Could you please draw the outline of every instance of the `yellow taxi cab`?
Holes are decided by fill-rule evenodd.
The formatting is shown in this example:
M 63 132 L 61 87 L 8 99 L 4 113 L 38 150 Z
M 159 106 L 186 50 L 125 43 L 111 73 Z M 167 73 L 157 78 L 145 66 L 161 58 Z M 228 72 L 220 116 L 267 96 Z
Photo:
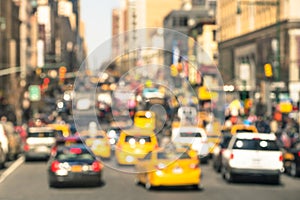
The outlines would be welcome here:
M 258 133 L 258 131 L 256 127 L 257 126 L 251 125 L 240 124 L 236 124 L 229 127 L 224 127 L 222 130 L 223 134 L 224 132 L 231 133 L 233 135 L 240 132 L 249 132 Z
M 134 127 L 129 129 L 125 129 L 121 131 L 119 139 L 116 145 L 115 151 L 115 155 L 117 163 L 117 164 L 122 165 L 134 165 L 139 158 L 143 158 L 148 152 L 152 151 L 158 147 L 158 143 L 155 132 L 153 130 L 147 129 L 142 129 L 138 127 Z
M 154 112 L 150 111 L 137 111 L 134 116 L 134 126 L 147 129 L 154 130 L 156 127 L 156 117 Z
M 164 149 L 158 149 L 160 150 L 149 152 L 143 159 L 139 159 L 136 165 L 137 174 L 136 177 L 136 183 L 140 183 L 144 184 L 146 189 L 151 189 L 152 187 L 163 186 L 192 186 L 196 189 L 201 189 L 201 169 L 199 165 L 199 160 L 195 157 L 190 156 L 187 151 L 183 151 L 178 149 L 172 151 Z
M 221 140 L 221 124 L 217 121 L 215 121 L 210 123 L 205 127 L 207 136 L 207 142 L 209 145 L 209 154 L 212 155 L 215 147 L 218 146 Z
M 58 133 L 58 135 L 65 137 L 67 137 L 71 135 L 71 132 L 69 124 L 62 123 L 64 124 L 49 124 L 46 126 L 51 127 Z
M 80 134 L 84 139 L 85 143 L 91 150 L 95 155 L 105 159 L 109 159 L 111 156 L 111 147 L 108 136 L 107 135 L 105 131 L 101 130 L 96 130 L 98 131 L 94 134 L 90 134 L 89 131 L 84 131 L 80 132 Z

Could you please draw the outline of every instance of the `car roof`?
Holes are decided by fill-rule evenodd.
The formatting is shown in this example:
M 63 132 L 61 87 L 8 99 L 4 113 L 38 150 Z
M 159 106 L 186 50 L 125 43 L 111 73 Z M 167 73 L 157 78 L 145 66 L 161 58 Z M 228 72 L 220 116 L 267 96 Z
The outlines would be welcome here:
M 180 132 L 178 131 L 184 132 L 188 132 L 197 131 L 201 133 L 201 134 L 205 134 L 206 136 L 206 132 L 205 129 L 201 128 L 197 126 L 179 126 L 181 127 L 176 127 L 172 129 L 172 132 Z
M 133 128 L 125 129 L 121 131 L 122 134 L 131 135 L 151 135 L 149 136 L 155 135 L 155 132 L 149 129 L 145 129 L 136 127 Z
M 255 139 L 272 140 L 276 140 L 276 135 L 272 133 L 254 133 L 244 132 L 240 132 L 235 135 L 237 137 L 235 138 L 244 139 Z
M 54 131 L 54 128 L 52 127 L 29 127 L 28 130 L 29 133 L 41 132 L 45 132 Z

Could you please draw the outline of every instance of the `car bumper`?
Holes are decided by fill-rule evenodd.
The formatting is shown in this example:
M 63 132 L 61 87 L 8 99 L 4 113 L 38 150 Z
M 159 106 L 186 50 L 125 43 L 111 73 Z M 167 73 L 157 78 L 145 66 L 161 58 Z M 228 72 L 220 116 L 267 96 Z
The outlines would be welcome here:
M 281 172 L 280 170 L 276 170 L 260 169 L 245 169 L 231 168 L 230 171 L 233 174 L 239 175 L 256 176 L 276 176 L 281 174 Z
M 47 152 L 42 152 L 28 151 L 29 152 L 25 152 L 25 155 L 24 153 L 26 159 L 48 159 L 50 155 L 50 152 L 48 153 L 49 152 L 45 153 Z
M 59 176 L 52 173 L 50 173 L 48 179 L 49 177 L 49 182 L 56 185 L 65 185 L 63 184 L 70 185 L 84 185 L 93 184 L 97 184 L 101 182 L 101 173 L 69 173 L 68 175 L 64 176 Z
M 108 148 L 106 149 L 92 149 L 93 153 L 97 156 L 101 157 L 102 158 L 110 158 L 111 154 L 111 150 Z
M 198 159 L 200 160 L 200 163 L 208 163 L 209 159 L 210 159 L 210 155 L 208 154 L 206 155 L 198 155 Z
M 200 184 L 201 178 L 200 179 L 201 174 L 200 170 L 195 170 L 194 172 L 184 173 L 181 174 L 165 173 L 160 174 L 159 170 L 150 174 L 150 180 L 151 185 L 156 186 L 179 186 L 196 185 Z

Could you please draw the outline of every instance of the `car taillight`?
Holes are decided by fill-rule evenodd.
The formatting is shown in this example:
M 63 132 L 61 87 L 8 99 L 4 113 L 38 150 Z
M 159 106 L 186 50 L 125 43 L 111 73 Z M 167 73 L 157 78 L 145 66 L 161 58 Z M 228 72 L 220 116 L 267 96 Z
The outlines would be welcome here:
M 57 149 L 56 145 L 55 147 L 52 147 L 51 150 L 51 155 L 54 155 L 56 153 Z
M 98 161 L 94 161 L 92 164 L 92 169 L 94 172 L 98 172 L 101 171 L 102 167 L 102 164 Z
M 298 151 L 298 157 L 300 157 L 300 151 Z
M 282 153 L 279 157 L 279 161 L 283 161 L 283 156 Z
M 60 162 L 56 160 L 52 162 L 51 166 L 51 170 L 52 172 L 56 172 L 60 169 L 59 164 L 60 166 Z
M 190 163 L 190 168 L 193 169 L 197 169 L 199 167 L 198 164 L 194 163 L 192 163 L 191 165 Z
M 29 151 L 29 145 L 27 144 L 25 144 L 23 148 L 24 148 L 24 151 Z
M 234 159 L 234 154 L 232 153 L 231 152 L 230 157 L 231 160 Z
M 219 155 L 222 155 L 225 150 L 226 149 L 221 149 Z

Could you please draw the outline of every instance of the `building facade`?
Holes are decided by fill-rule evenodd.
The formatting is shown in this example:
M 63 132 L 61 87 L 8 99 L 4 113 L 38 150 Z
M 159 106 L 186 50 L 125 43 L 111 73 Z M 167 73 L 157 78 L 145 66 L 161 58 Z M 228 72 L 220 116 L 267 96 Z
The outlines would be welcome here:
M 220 69 L 225 83 L 235 84 L 237 90 L 246 90 L 252 93 L 258 93 L 265 95 L 264 87 L 260 87 L 266 82 L 271 82 L 270 89 L 275 92 L 277 96 L 281 93 L 288 93 L 295 102 L 299 101 L 299 68 L 300 61 L 299 57 L 300 41 L 299 43 L 300 14 L 297 9 L 300 5 L 300 1 L 294 0 L 287 1 L 283 0 L 263 1 L 224 0 L 218 2 L 217 19 L 219 34 Z M 272 64 L 273 76 L 268 78 L 265 74 L 264 68 L 265 64 Z

